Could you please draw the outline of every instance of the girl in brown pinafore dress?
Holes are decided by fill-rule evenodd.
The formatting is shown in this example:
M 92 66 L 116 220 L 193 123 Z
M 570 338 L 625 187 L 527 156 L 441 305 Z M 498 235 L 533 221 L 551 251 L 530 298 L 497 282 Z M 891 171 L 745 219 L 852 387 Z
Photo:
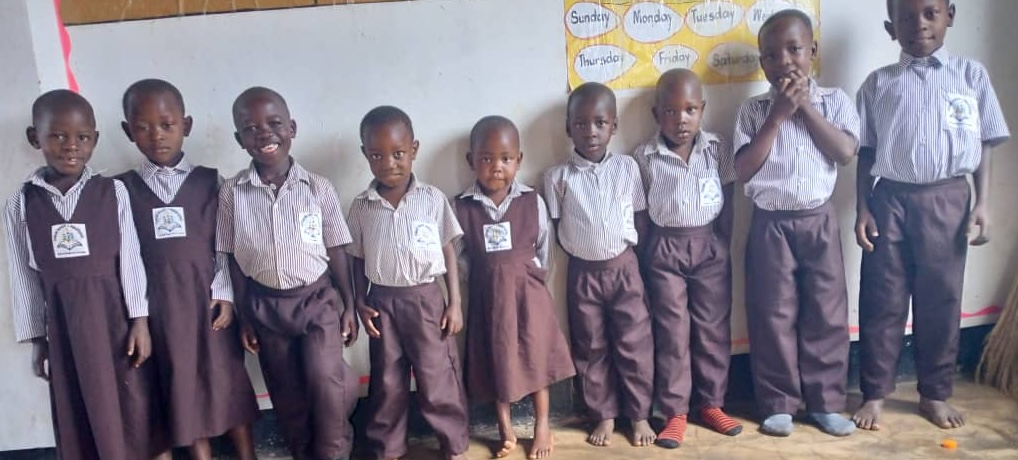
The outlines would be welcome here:
M 59 458 L 63 460 L 135 460 L 148 458 L 166 447 L 152 439 L 153 423 L 159 416 L 155 398 L 150 398 L 152 365 L 146 363 L 137 369 L 132 368 L 132 360 L 125 352 L 129 331 L 129 321 L 119 274 L 120 233 L 117 227 L 118 217 L 114 180 L 96 175 L 86 181 L 71 219 L 66 221 L 57 210 L 45 190 L 31 183 L 24 186 L 25 218 L 45 297 L 52 411 Z M 56 258 L 53 239 L 54 225 L 84 224 L 87 234 L 88 255 L 68 258 Z
M 150 326 L 160 399 L 166 413 L 171 442 L 175 446 L 191 446 L 196 441 L 220 435 L 235 427 L 252 423 L 260 414 L 253 388 L 244 366 L 243 350 L 237 337 L 236 322 L 224 330 L 213 331 L 212 326 L 216 312 L 210 308 L 212 283 L 215 275 L 214 244 L 218 203 L 218 175 L 217 170 L 198 166 L 190 172 L 171 202 L 165 204 L 134 170 L 119 176 L 130 192 L 132 209 L 148 278 L 148 296 L 150 304 Z M 158 209 L 164 212 L 183 211 L 184 236 L 156 238 L 154 211 Z M 175 225 L 181 223 L 176 219 L 159 219 L 161 225 Z
M 555 313 L 555 305 L 545 282 L 547 271 L 535 263 L 538 228 L 538 194 L 528 190 L 514 198 L 500 221 L 493 220 L 481 202 L 471 196 L 461 196 L 456 203 L 457 217 L 464 231 L 463 243 L 470 265 L 467 319 L 466 375 L 468 396 L 476 402 L 515 402 L 526 396 L 547 388 L 550 384 L 572 377 L 575 373 L 569 350 Z M 508 222 L 510 230 L 511 249 L 487 252 L 486 240 L 502 238 L 493 225 Z

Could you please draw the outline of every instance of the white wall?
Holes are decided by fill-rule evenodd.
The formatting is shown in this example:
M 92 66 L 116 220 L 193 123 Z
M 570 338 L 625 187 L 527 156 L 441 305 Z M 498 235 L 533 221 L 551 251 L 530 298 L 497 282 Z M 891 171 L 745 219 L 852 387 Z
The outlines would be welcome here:
M 511 117 L 523 129 L 526 157 L 520 178 L 533 184 L 545 168 L 564 160 L 570 147 L 564 133 L 566 70 L 562 3 L 556 0 L 430 0 L 422 1 L 326 7 L 72 27 L 73 63 L 83 93 L 95 104 L 103 137 L 93 163 L 113 174 L 127 168 L 142 158 L 120 133 L 120 96 L 126 86 L 137 79 L 154 76 L 167 79 L 181 87 L 196 127 L 184 147 L 192 160 L 219 167 L 230 174 L 246 166 L 248 158 L 232 139 L 231 101 L 241 90 L 253 85 L 270 86 L 286 96 L 299 129 L 293 153 L 300 162 L 333 180 L 345 204 L 366 186 L 371 174 L 358 151 L 357 123 L 366 111 L 379 104 L 397 104 L 411 115 L 422 148 L 415 168 L 420 177 L 453 195 L 470 183 L 469 171 L 462 159 L 470 126 L 481 116 L 496 113 Z M 884 0 L 832 1 L 822 2 L 821 84 L 841 86 L 852 95 L 869 71 L 897 59 L 898 47 L 883 33 Z M 1012 126 L 1018 129 L 1018 92 L 1007 85 L 1018 71 L 1018 61 L 1010 50 L 1018 40 L 1018 31 L 1004 19 L 1018 14 L 1018 3 L 987 0 L 967 0 L 962 5 L 956 27 L 949 35 L 949 49 L 984 60 L 990 69 Z M 996 228 L 993 246 L 972 251 L 965 302 L 968 310 L 1002 304 L 1014 268 L 1016 218 L 1006 205 L 1018 188 L 1010 178 L 1018 168 L 1014 142 L 998 150 L 994 185 Z M 627 151 L 654 131 L 648 91 L 620 92 L 621 129 L 614 145 L 617 151 Z M 745 97 L 766 89 L 760 84 L 709 87 L 706 128 L 729 135 L 735 108 Z M 854 218 L 853 168 L 844 169 L 835 200 L 841 211 L 852 304 L 857 297 L 859 252 L 850 231 Z M 28 361 L 24 345 L 13 355 L 8 315 L 0 317 L 0 361 L 22 375 Z M 21 418 L 5 410 L 0 417 L 0 450 L 24 444 L 8 435 Z M 740 267 L 748 201 L 739 198 L 741 232 L 735 247 L 736 267 Z M 8 169 L 22 176 L 37 158 L 20 148 L 19 161 Z M 19 392 L 32 391 L 36 405 L 45 406 L 41 382 L 22 382 Z M 553 293 L 563 293 L 565 260 L 559 257 L 552 285 Z M 744 332 L 740 278 L 737 282 L 736 335 Z M 365 371 L 366 340 L 348 356 Z M 28 122 L 26 104 L 22 120 L 13 122 L 19 127 Z

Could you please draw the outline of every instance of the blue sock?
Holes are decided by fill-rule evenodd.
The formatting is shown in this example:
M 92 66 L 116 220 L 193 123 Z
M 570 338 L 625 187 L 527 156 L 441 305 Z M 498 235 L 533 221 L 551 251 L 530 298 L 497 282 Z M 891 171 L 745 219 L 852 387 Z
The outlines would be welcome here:
M 851 434 L 856 430 L 856 425 L 852 421 L 838 413 L 810 413 L 810 417 L 815 421 L 822 431 L 833 436 L 846 436 Z
M 766 418 L 761 425 L 760 429 L 765 434 L 773 436 L 785 437 L 790 435 L 793 430 L 792 416 L 789 414 L 775 414 Z

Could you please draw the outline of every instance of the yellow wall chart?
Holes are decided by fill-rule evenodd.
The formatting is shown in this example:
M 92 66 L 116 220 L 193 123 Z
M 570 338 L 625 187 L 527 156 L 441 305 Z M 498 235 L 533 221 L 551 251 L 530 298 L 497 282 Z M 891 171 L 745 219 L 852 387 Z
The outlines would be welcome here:
M 758 61 L 757 34 L 764 21 L 775 12 L 790 8 L 797 8 L 807 13 L 814 21 L 815 39 L 819 40 L 819 0 L 565 0 L 565 25 L 567 40 L 568 72 L 570 89 L 589 81 L 604 83 L 615 89 L 653 86 L 661 72 L 674 68 L 687 68 L 696 72 L 705 83 L 712 84 L 763 80 Z

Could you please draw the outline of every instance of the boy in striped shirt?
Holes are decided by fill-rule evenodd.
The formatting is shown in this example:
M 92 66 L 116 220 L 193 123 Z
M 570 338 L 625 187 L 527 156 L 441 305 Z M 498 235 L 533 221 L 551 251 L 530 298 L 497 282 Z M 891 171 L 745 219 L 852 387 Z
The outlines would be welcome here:
M 609 445 L 616 417 L 622 415 L 633 423 L 632 446 L 652 445 L 656 436 L 647 421 L 651 409 L 653 369 L 653 346 L 652 329 L 637 258 L 633 249 L 646 226 L 646 202 L 638 166 L 631 156 L 608 153 L 608 145 L 617 127 L 616 95 L 607 87 L 596 83 L 585 83 L 574 90 L 568 98 L 566 131 L 574 143 L 574 151 L 567 162 L 553 167 L 545 173 L 545 199 L 562 248 L 569 254 L 567 297 L 573 357 L 583 400 L 597 424 L 588 437 L 588 443 L 597 446 Z
M 900 43 L 902 50 L 899 62 L 876 70 L 865 80 L 857 96 L 862 125 L 861 147 L 857 178 L 856 240 L 863 249 L 860 290 L 861 389 L 865 400 L 853 418 L 859 427 L 877 431 L 885 397 L 895 389 L 895 374 L 911 298 L 920 414 L 943 429 L 963 426 L 965 417 L 950 405 L 958 348 L 963 281 L 968 244 L 978 246 L 989 242 L 989 211 L 990 149 L 1008 140 L 1009 132 L 986 68 L 978 62 L 948 53 L 942 45 L 955 16 L 955 6 L 948 0 L 889 0 L 886 28 L 892 39 Z M 972 174 L 975 190 L 974 201 L 967 179 Z M 975 233 L 970 243 L 966 232 Z
M 353 306 L 348 260 L 343 248 L 351 241 L 335 190 L 328 180 L 303 168 L 290 155 L 290 148 L 297 129 L 284 99 L 272 89 L 256 87 L 244 91 L 234 102 L 233 113 L 237 142 L 252 158 L 251 166 L 225 182 L 220 190 L 216 250 L 229 255 L 235 299 L 240 312 L 242 345 L 250 352 L 257 354 L 281 429 L 294 459 L 318 460 L 348 458 L 353 436 L 349 419 L 357 399 L 357 378 L 342 357 L 343 348 L 356 340 L 357 326 Z
M 462 309 L 455 242 L 463 233 L 447 198 L 439 189 L 419 181 L 411 169 L 420 144 L 414 136 L 411 120 L 405 112 L 393 106 L 381 106 L 369 111 L 360 124 L 362 151 L 374 176 L 369 188 L 355 198 L 349 213 L 349 224 L 353 240 L 347 251 L 354 257 L 353 266 L 357 309 L 370 339 L 371 371 L 369 389 L 370 417 L 364 432 L 372 457 L 380 460 L 397 459 L 406 454 L 411 369 L 416 380 L 421 412 L 435 432 L 445 459 L 464 460 L 468 444 L 468 414 L 455 335 L 463 328 Z M 443 294 L 438 278 L 444 278 L 448 299 Z
M 809 16 L 796 9 L 777 12 L 764 23 L 759 33 L 760 63 L 772 87 L 767 93 L 748 99 L 739 110 L 734 137 L 735 171 L 755 205 L 746 252 L 747 312 L 755 395 L 764 418 L 760 431 L 773 436 L 789 436 L 793 429 L 792 418 L 804 398 L 808 415 L 823 431 L 839 437 L 853 433 L 855 425 L 839 413 L 845 406 L 849 342 L 847 293 L 837 212 L 830 201 L 837 175 L 837 166 L 850 162 L 857 152 L 859 120 L 850 98 L 840 89 L 820 87 L 808 76 L 817 51 Z
M 699 78 L 687 69 L 674 69 L 663 73 L 657 82 L 653 112 L 660 129 L 654 137 L 636 149 L 633 156 L 640 167 L 652 226 L 646 249 L 642 256 L 654 325 L 655 353 L 655 403 L 668 419 L 664 430 L 658 433 L 656 444 L 666 448 L 678 448 L 683 440 L 691 396 L 699 406 L 696 416 L 715 431 L 732 436 L 741 432 L 743 426 L 723 413 L 730 357 L 731 267 L 729 248 L 733 218 L 732 198 L 735 176 L 732 152 L 728 143 L 716 135 L 699 129 L 705 103 Z

